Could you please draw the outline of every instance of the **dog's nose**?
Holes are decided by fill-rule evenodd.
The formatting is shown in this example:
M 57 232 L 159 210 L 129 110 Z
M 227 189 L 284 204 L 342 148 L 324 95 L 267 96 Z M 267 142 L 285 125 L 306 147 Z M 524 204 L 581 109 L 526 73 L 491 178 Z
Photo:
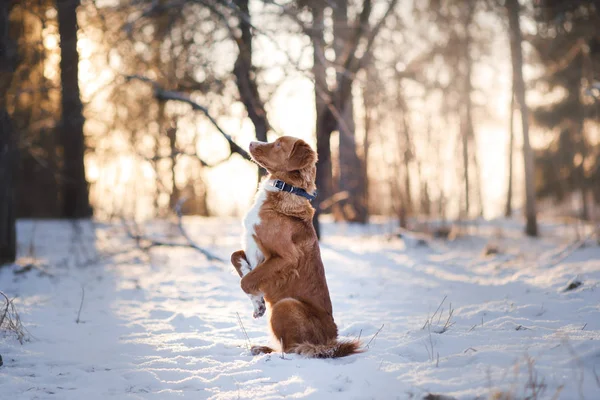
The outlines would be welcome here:
M 252 141 L 249 146 L 250 150 L 251 150 L 256 146 L 257 142 Z

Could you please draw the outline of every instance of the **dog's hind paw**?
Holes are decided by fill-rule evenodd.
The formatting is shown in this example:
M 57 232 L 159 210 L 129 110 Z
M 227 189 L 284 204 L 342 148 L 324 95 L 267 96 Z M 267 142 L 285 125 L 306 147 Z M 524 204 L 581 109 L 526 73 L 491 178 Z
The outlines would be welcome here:
M 257 355 L 264 354 L 268 354 L 273 352 L 273 349 L 267 346 L 252 346 L 250 351 L 252 355 L 256 356 Z

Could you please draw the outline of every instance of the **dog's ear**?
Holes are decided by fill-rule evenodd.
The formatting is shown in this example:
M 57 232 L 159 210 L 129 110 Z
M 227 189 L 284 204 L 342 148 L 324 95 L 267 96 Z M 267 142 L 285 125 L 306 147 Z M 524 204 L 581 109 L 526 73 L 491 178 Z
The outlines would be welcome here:
M 289 171 L 300 170 L 308 167 L 312 164 L 316 163 L 317 157 L 316 153 L 307 143 L 302 140 L 298 139 L 294 144 L 288 160 L 287 169 Z

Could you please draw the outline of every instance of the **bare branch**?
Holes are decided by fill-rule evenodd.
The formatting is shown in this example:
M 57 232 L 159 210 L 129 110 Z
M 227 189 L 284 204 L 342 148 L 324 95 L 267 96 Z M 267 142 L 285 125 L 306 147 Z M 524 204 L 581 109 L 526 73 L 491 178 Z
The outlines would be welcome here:
M 188 246 L 200 252 L 205 256 L 211 261 L 219 261 L 225 264 L 225 261 L 219 257 L 216 256 L 194 243 L 186 231 L 183 226 L 182 219 L 182 212 L 181 208 L 186 201 L 186 198 L 181 198 L 178 202 L 176 206 L 176 211 L 178 218 L 178 226 L 182 235 L 188 242 Z
M 138 248 L 144 251 L 147 251 L 155 247 L 168 247 L 191 248 L 201 253 L 210 261 L 218 261 L 222 263 L 227 263 L 223 259 L 213 254 L 200 246 L 193 241 L 183 226 L 182 219 L 182 213 L 181 209 L 186 200 L 185 198 L 178 201 L 175 209 L 178 219 L 177 225 L 181 234 L 186 241 L 186 243 L 182 242 L 173 242 L 157 240 L 143 235 L 139 232 L 137 225 L 134 221 L 129 222 L 124 219 L 122 221 L 124 227 L 127 235 L 132 239 L 136 241 Z M 134 230 L 130 229 L 132 224 L 134 226 Z
M 211 123 L 227 141 L 232 153 L 237 153 L 245 159 L 250 161 L 251 159 L 250 155 L 240 146 L 234 142 L 233 138 L 222 129 L 214 118 L 212 117 L 207 108 L 193 101 L 186 95 L 180 92 L 170 91 L 164 89 L 154 81 L 144 76 L 136 75 L 127 75 L 126 77 L 127 81 L 134 80 L 138 80 L 153 85 L 154 95 L 157 100 L 167 101 L 169 100 L 182 102 L 188 104 L 196 111 L 200 111 L 208 118 Z
M 203 160 L 197 153 L 187 152 L 179 150 L 175 150 L 169 155 L 164 156 L 156 155 L 152 157 L 146 157 L 140 154 L 137 155 L 146 161 L 153 163 L 165 159 L 173 159 L 181 155 L 193 158 L 199 161 L 203 167 L 212 168 L 217 166 L 227 161 L 231 158 L 231 154 L 227 157 L 214 163 L 210 164 Z
M 348 70 L 355 72 L 361 69 L 364 65 L 369 56 L 372 46 L 379 32 L 383 26 L 388 17 L 392 12 L 397 4 L 397 0 L 391 0 L 387 10 L 382 17 L 376 24 L 371 31 L 368 37 L 364 52 L 361 58 L 355 60 L 355 66 L 351 68 L 350 63 L 346 66 Z

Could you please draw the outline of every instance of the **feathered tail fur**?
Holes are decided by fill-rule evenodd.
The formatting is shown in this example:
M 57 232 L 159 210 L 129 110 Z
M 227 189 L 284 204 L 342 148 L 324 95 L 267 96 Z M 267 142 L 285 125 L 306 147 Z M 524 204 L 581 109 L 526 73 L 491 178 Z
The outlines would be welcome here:
M 366 350 L 361 347 L 361 343 L 357 340 L 341 340 L 334 339 L 323 345 L 317 345 L 309 343 L 304 343 L 296 345 L 292 350 L 292 352 L 311 358 L 336 358 L 364 352 Z

